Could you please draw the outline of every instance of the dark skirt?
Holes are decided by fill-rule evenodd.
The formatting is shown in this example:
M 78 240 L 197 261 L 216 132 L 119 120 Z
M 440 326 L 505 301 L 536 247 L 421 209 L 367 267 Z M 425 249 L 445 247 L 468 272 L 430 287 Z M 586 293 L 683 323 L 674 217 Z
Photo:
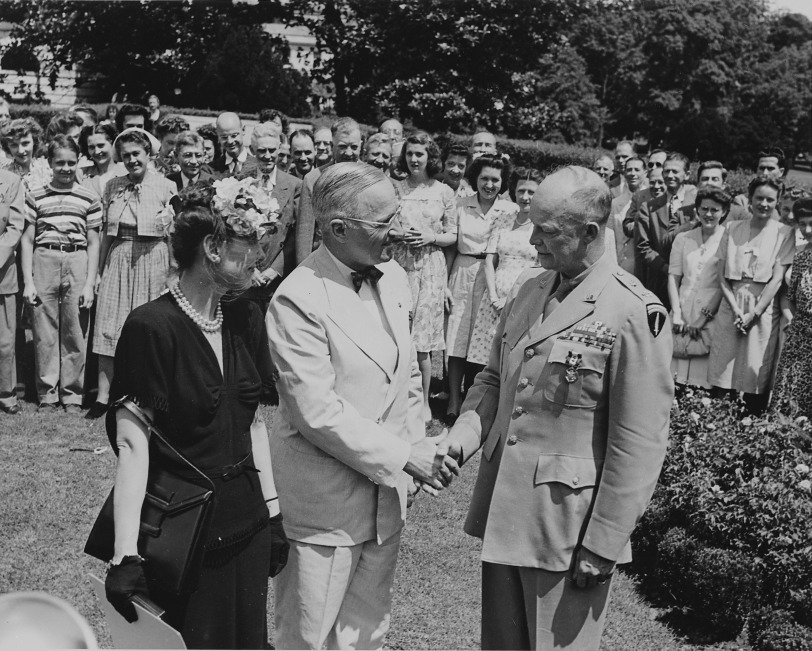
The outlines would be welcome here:
M 153 600 L 166 610 L 163 621 L 179 630 L 188 649 L 268 649 L 267 605 L 270 559 L 270 529 L 265 525 L 249 538 L 240 542 L 223 564 L 221 550 L 207 554 L 197 590 L 189 596 L 179 597 L 151 590 Z

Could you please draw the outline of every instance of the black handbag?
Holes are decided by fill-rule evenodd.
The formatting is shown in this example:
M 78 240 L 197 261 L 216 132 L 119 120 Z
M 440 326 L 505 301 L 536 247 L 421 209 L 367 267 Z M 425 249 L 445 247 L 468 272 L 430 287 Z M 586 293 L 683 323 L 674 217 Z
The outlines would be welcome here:
M 118 407 L 124 407 L 134 414 L 147 428 L 151 435 L 156 437 L 180 460 L 205 482 L 211 488 L 203 488 L 198 484 L 151 463 L 141 515 L 138 549 L 139 553 L 145 560 L 145 573 L 150 582 L 174 595 L 188 594 L 196 589 L 204 554 L 204 546 L 212 514 L 215 487 L 211 480 L 171 445 L 140 408 L 126 396 L 111 406 L 110 411 L 113 415 Z M 114 526 L 113 491 L 112 489 L 92 528 L 84 549 L 86 553 L 107 563 L 114 556 Z

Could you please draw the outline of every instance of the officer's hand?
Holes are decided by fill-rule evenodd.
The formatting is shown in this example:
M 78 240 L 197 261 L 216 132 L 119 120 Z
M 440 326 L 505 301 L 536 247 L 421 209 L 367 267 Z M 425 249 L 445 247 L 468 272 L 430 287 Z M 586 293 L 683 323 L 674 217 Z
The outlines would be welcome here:
M 585 547 L 580 547 L 577 553 L 576 558 L 575 567 L 573 571 L 573 581 L 578 588 L 594 588 L 596 585 L 605 583 L 610 577 L 614 569 L 615 563 L 593 553 Z

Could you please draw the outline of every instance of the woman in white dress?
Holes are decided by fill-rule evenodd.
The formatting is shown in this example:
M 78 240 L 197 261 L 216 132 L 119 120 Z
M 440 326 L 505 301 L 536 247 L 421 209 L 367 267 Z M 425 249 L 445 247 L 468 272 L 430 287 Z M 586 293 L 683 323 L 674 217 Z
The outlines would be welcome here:
M 533 230 L 533 225 L 529 217 L 530 203 L 543 177 L 537 170 L 530 168 L 517 168 L 513 173 L 510 185 L 510 196 L 520 209 L 518 213 L 505 215 L 495 223 L 486 248 L 486 254 L 483 266 L 487 292 L 480 302 L 474 323 L 467 359 L 469 363 L 482 367 L 487 363 L 500 314 L 510 291 L 517 279 L 524 270 L 534 265 L 538 256 L 536 249 L 529 241 Z
M 510 177 L 510 161 L 502 156 L 485 154 L 475 159 L 468 170 L 469 183 L 477 189 L 476 194 L 457 199 L 457 251 L 449 277 L 449 287 L 453 302 L 446 333 L 446 348 L 448 356 L 449 400 L 445 422 L 452 424 L 458 415 L 462 400 L 462 384 L 474 317 L 477 313 L 480 300 L 486 290 L 484 273 L 480 273 L 493 225 L 497 219 L 506 215 L 515 216 L 519 209 L 514 203 L 498 197 L 506 191 Z
M 717 253 L 723 299 L 716 320 L 716 331 L 711 343 L 708 379 L 712 386 L 724 391 L 742 392 L 749 411 L 758 414 L 766 410 L 777 348 L 780 314 L 775 297 L 782 285 L 787 267 L 793 262 L 795 248 L 794 231 L 773 218 L 782 190 L 781 182 L 763 175 L 752 180 L 749 189 L 751 218 L 728 223 Z
M 716 255 L 725 230 L 721 223 L 729 213 L 732 197 L 724 189 L 706 185 L 697 190 L 695 206 L 700 225 L 692 230 L 679 233 L 675 238 L 670 256 L 668 290 L 672 308 L 672 322 L 674 333 L 674 356 L 672 360 L 671 369 L 677 384 L 696 386 L 709 389 L 708 372 L 708 358 L 713 331 L 712 324 L 722 298 Z

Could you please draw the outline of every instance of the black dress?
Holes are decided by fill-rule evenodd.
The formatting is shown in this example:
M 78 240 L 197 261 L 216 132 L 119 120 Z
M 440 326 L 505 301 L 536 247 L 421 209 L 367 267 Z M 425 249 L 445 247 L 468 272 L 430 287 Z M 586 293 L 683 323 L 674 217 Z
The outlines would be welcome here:
M 180 631 L 188 648 L 267 648 L 267 595 L 270 558 L 270 536 L 267 509 L 251 454 L 250 429 L 262 392 L 272 386 L 272 368 L 266 332 L 261 314 L 251 302 L 224 303 L 222 333 L 223 373 L 213 350 L 198 326 L 181 311 L 169 292 L 133 311 L 125 321 L 116 351 L 111 400 L 130 395 L 139 405 L 154 409 L 154 423 L 176 448 L 215 482 L 215 506 L 198 590 L 184 598 L 164 594 L 151 584 L 151 597 L 167 611 L 164 620 Z M 150 463 L 173 469 L 179 464 L 156 438 L 150 440 Z M 115 432 L 107 432 L 114 441 Z

